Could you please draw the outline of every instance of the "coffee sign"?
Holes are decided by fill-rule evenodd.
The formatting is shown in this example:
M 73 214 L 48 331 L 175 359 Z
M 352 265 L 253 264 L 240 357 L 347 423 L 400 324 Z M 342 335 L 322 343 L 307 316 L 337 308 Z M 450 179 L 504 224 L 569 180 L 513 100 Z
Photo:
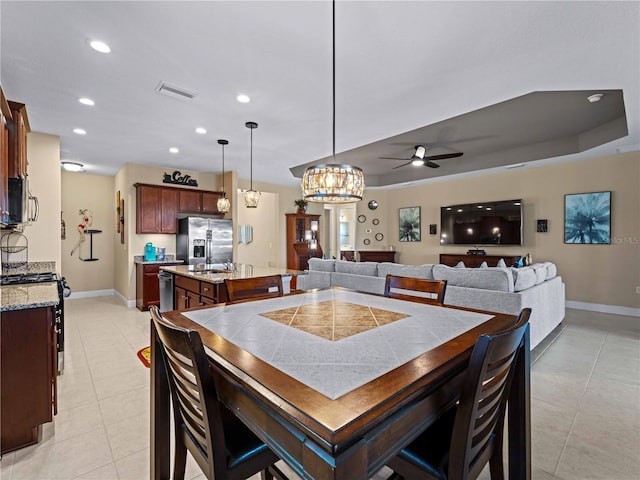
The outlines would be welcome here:
M 171 174 L 164 173 L 163 179 L 163 183 L 180 185 L 196 187 L 198 186 L 197 180 L 190 177 L 190 175 L 185 175 L 183 176 L 181 172 L 176 170 Z

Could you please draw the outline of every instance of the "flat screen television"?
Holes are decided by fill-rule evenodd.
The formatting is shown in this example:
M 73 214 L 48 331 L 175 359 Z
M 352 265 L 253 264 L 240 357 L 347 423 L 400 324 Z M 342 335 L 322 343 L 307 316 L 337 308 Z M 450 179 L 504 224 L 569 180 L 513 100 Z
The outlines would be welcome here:
M 483 202 L 455 205 L 449 205 L 441 207 L 441 245 L 476 245 L 480 246 L 503 245 L 522 245 L 522 203 L 521 199 Z

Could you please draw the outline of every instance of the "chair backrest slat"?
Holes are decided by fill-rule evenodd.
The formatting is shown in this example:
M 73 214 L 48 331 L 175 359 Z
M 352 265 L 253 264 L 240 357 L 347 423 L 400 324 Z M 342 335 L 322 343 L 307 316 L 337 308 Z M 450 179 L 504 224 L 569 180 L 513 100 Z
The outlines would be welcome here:
M 225 284 L 228 295 L 229 303 L 235 303 L 246 300 L 278 297 L 283 295 L 282 275 L 272 275 L 260 277 L 239 279 L 225 279 Z
M 386 277 L 384 295 L 393 298 L 423 303 L 441 305 L 444 301 L 447 283 L 446 280 L 436 281 L 410 277 L 405 277 L 388 274 Z M 418 294 L 411 294 L 418 292 L 422 293 L 422 295 Z M 423 294 L 430 294 L 428 296 Z

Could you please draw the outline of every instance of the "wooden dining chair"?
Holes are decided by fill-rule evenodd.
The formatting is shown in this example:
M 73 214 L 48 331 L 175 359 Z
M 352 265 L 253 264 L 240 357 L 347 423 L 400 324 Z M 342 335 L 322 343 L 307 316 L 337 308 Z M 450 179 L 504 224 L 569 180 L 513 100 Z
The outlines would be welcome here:
M 283 287 L 281 275 L 270 275 L 272 276 L 238 279 L 225 279 L 225 285 L 227 289 L 229 303 L 235 303 L 247 300 L 269 298 L 283 296 Z
M 229 410 L 218 399 L 215 379 L 198 332 L 184 329 L 172 324 L 163 318 L 156 305 L 150 309 L 155 331 L 161 347 L 159 351 L 166 369 L 172 399 L 175 439 L 174 480 L 184 480 L 187 450 L 190 452 L 208 479 L 246 479 L 260 472 L 263 480 L 276 479 L 287 480 L 281 471 L 272 464 L 280 459 Z
M 504 415 L 518 350 L 523 341 L 532 309 L 522 309 L 516 323 L 509 328 L 493 335 L 481 335 L 475 344 L 465 376 L 459 402 L 445 413 L 413 442 L 386 464 L 395 472 L 389 479 L 475 480 L 488 462 L 492 480 L 504 480 L 503 447 Z
M 423 303 L 440 305 L 444 302 L 447 280 L 436 281 L 410 277 L 405 277 L 388 274 L 386 278 L 384 294 L 387 297 Z M 431 294 L 431 296 L 419 295 L 410 295 L 411 291 Z M 404 290 L 402 292 L 398 292 L 392 289 Z

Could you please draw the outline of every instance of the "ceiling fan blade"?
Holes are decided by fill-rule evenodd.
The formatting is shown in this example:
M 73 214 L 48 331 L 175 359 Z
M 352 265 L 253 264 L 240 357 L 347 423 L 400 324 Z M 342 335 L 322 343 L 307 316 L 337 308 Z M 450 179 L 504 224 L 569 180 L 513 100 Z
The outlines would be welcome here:
M 438 168 L 441 166 L 437 164 L 427 160 L 428 161 L 425 161 L 424 165 L 433 168 Z
M 392 168 L 395 169 L 400 168 L 404 166 L 408 165 L 412 163 L 412 161 L 408 161 L 410 162 L 407 162 L 401 165 L 400 165 Z
M 405 158 L 389 157 L 377 157 L 380 159 L 384 159 L 399 160 L 406 161 L 409 159 Z
M 425 161 L 430 160 L 439 160 L 453 158 L 459 157 L 463 155 L 463 153 L 461 152 L 455 152 L 457 153 L 442 154 L 438 155 L 426 156 L 424 158 Z

